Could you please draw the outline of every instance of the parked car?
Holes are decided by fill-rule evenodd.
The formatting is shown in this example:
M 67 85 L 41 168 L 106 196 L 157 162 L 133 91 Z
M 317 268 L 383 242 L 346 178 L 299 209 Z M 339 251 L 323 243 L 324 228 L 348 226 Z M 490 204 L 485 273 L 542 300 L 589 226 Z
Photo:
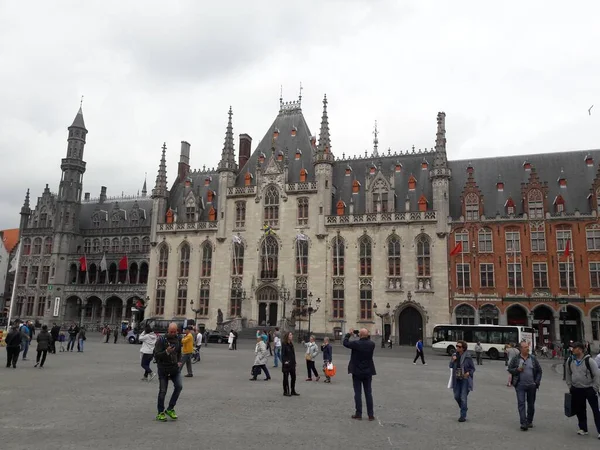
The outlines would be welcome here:
M 213 331 L 209 331 L 209 333 L 207 341 L 209 343 L 228 343 L 228 340 L 229 334 L 224 332 Z

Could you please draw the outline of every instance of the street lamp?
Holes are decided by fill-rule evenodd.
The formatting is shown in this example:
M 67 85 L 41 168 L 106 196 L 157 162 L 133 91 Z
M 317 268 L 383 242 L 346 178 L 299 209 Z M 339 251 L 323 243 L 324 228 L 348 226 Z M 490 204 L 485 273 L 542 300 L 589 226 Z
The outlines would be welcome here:
M 311 291 L 308 296 L 309 298 L 308 307 L 307 311 L 308 311 L 309 318 L 308 327 L 308 336 L 310 340 L 311 330 L 311 318 L 312 314 L 317 312 L 320 306 L 321 301 L 319 297 L 316 300 L 316 306 L 314 309 L 312 306 L 312 299 L 313 295 Z
M 235 302 L 234 307 L 235 317 L 241 317 L 242 304 L 246 299 L 246 291 L 241 288 L 241 284 L 236 284 L 232 290 L 232 300 Z
M 194 308 L 194 301 L 192 298 L 190 301 L 191 310 L 195 313 L 195 324 L 197 327 L 197 318 L 199 311 L 200 313 L 200 308 Z
M 387 318 L 390 314 L 391 307 L 389 303 L 387 303 L 386 308 L 385 306 L 386 311 L 382 313 L 377 313 L 377 305 L 375 302 L 373 305 L 373 310 L 375 311 L 375 315 L 381 318 L 382 328 L 382 335 L 381 348 L 385 348 L 385 335 L 384 320 L 386 316 Z

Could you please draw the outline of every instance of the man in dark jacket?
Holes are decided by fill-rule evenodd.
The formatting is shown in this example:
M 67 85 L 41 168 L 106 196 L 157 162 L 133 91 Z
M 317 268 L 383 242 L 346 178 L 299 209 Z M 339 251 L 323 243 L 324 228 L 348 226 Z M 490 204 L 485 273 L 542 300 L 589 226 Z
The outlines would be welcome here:
M 359 332 L 359 340 L 350 341 L 350 337 L 355 332 L 352 328 L 344 338 L 343 345 L 352 350 L 351 356 L 348 367 L 348 373 L 352 375 L 355 398 L 355 414 L 351 416 L 353 419 L 362 420 L 362 404 L 361 389 L 364 389 L 368 416 L 370 421 L 375 420 L 373 407 L 372 386 L 372 376 L 376 375 L 376 372 L 373 360 L 375 345 L 370 339 L 368 330 L 363 328 Z
M 178 417 L 174 410 L 177 401 L 182 389 L 182 381 L 180 372 L 182 353 L 182 348 L 178 334 L 178 327 L 176 323 L 171 323 L 168 328 L 168 333 L 158 338 L 155 345 L 154 354 L 156 360 L 159 382 L 159 390 L 157 406 L 158 412 L 156 419 L 163 422 L 167 420 L 167 416 L 176 421 Z M 164 403 L 168 386 L 169 379 L 173 382 L 174 390 L 170 399 L 168 408 L 165 410 Z
M 42 331 L 38 334 L 37 339 L 38 344 L 37 347 L 37 352 L 36 363 L 34 367 L 38 367 L 43 368 L 46 358 L 51 339 L 50 333 L 48 332 L 47 325 L 42 325 Z M 39 362 L 41 357 L 41 363 Z
M 52 327 L 50 333 L 52 339 L 50 349 L 51 353 L 55 354 L 56 352 L 56 347 L 55 343 L 57 342 L 59 338 L 60 328 L 55 322 Z
M 535 409 L 536 392 L 540 385 L 542 376 L 542 369 L 538 361 L 535 356 L 529 354 L 529 342 L 522 342 L 520 348 L 520 354 L 512 358 L 508 366 L 508 370 L 512 376 L 512 384 L 516 391 L 521 428 L 522 431 L 526 431 L 534 426 L 532 425 Z
M 15 323 L 10 329 L 5 339 L 7 355 L 7 362 L 6 367 L 12 367 L 16 369 L 17 362 L 21 348 L 21 339 L 22 339 L 18 324 Z
M 67 346 L 67 351 L 71 351 L 72 352 L 76 342 L 78 333 L 79 333 L 79 327 L 75 324 L 74 323 L 68 328 L 69 340 Z

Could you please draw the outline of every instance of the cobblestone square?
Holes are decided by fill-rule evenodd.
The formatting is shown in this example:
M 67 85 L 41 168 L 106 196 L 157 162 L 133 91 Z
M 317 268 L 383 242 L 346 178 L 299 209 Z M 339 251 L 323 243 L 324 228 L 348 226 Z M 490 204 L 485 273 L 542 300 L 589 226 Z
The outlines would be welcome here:
M 177 406 L 178 422 L 161 423 L 155 422 L 158 382 L 140 382 L 139 346 L 126 344 L 102 344 L 99 335 L 90 335 L 84 352 L 50 354 L 43 370 L 34 368 L 35 351 L 30 352 L 29 361 L 19 361 L 17 370 L 1 368 L 0 403 L 3 407 L 0 419 L 0 441 L 5 449 L 56 449 L 143 448 L 262 449 L 275 448 L 298 449 L 449 449 L 478 448 L 494 449 L 519 448 L 597 448 L 600 444 L 592 431 L 588 437 L 577 437 L 575 419 L 565 419 L 562 410 L 563 394 L 566 388 L 550 361 L 542 361 L 544 375 L 536 406 L 535 428 L 525 433 L 520 432 L 514 390 L 506 386 L 506 374 L 503 362 L 486 360 L 475 374 L 475 390 L 469 397 L 469 420 L 464 424 L 457 423 L 458 409 L 447 386 L 449 373 L 447 357 L 426 354 L 428 366 L 412 365 L 412 349 L 376 350 L 376 366 L 378 373 L 373 382 L 376 422 L 350 420 L 353 409 L 353 394 L 350 377 L 345 373 L 349 354 L 340 346 L 334 346 L 334 359 L 339 371 L 331 384 L 306 382 L 301 348 L 297 344 L 299 398 L 282 397 L 281 370 L 271 369 L 273 381 L 252 383 L 248 380 L 253 359 L 253 341 L 241 341 L 237 352 L 229 351 L 226 345 L 213 344 L 204 349 L 201 363 L 193 365 L 194 378 L 184 378 L 184 388 Z

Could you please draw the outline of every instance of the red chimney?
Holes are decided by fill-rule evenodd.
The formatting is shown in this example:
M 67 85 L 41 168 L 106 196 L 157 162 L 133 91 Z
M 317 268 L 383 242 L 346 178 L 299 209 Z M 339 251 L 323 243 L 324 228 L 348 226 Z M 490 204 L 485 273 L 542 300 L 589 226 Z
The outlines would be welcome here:
M 239 151 L 238 166 L 240 170 L 244 167 L 249 159 L 251 154 L 251 150 L 252 138 L 247 134 L 240 134 L 239 137 L 240 142 L 239 147 Z

